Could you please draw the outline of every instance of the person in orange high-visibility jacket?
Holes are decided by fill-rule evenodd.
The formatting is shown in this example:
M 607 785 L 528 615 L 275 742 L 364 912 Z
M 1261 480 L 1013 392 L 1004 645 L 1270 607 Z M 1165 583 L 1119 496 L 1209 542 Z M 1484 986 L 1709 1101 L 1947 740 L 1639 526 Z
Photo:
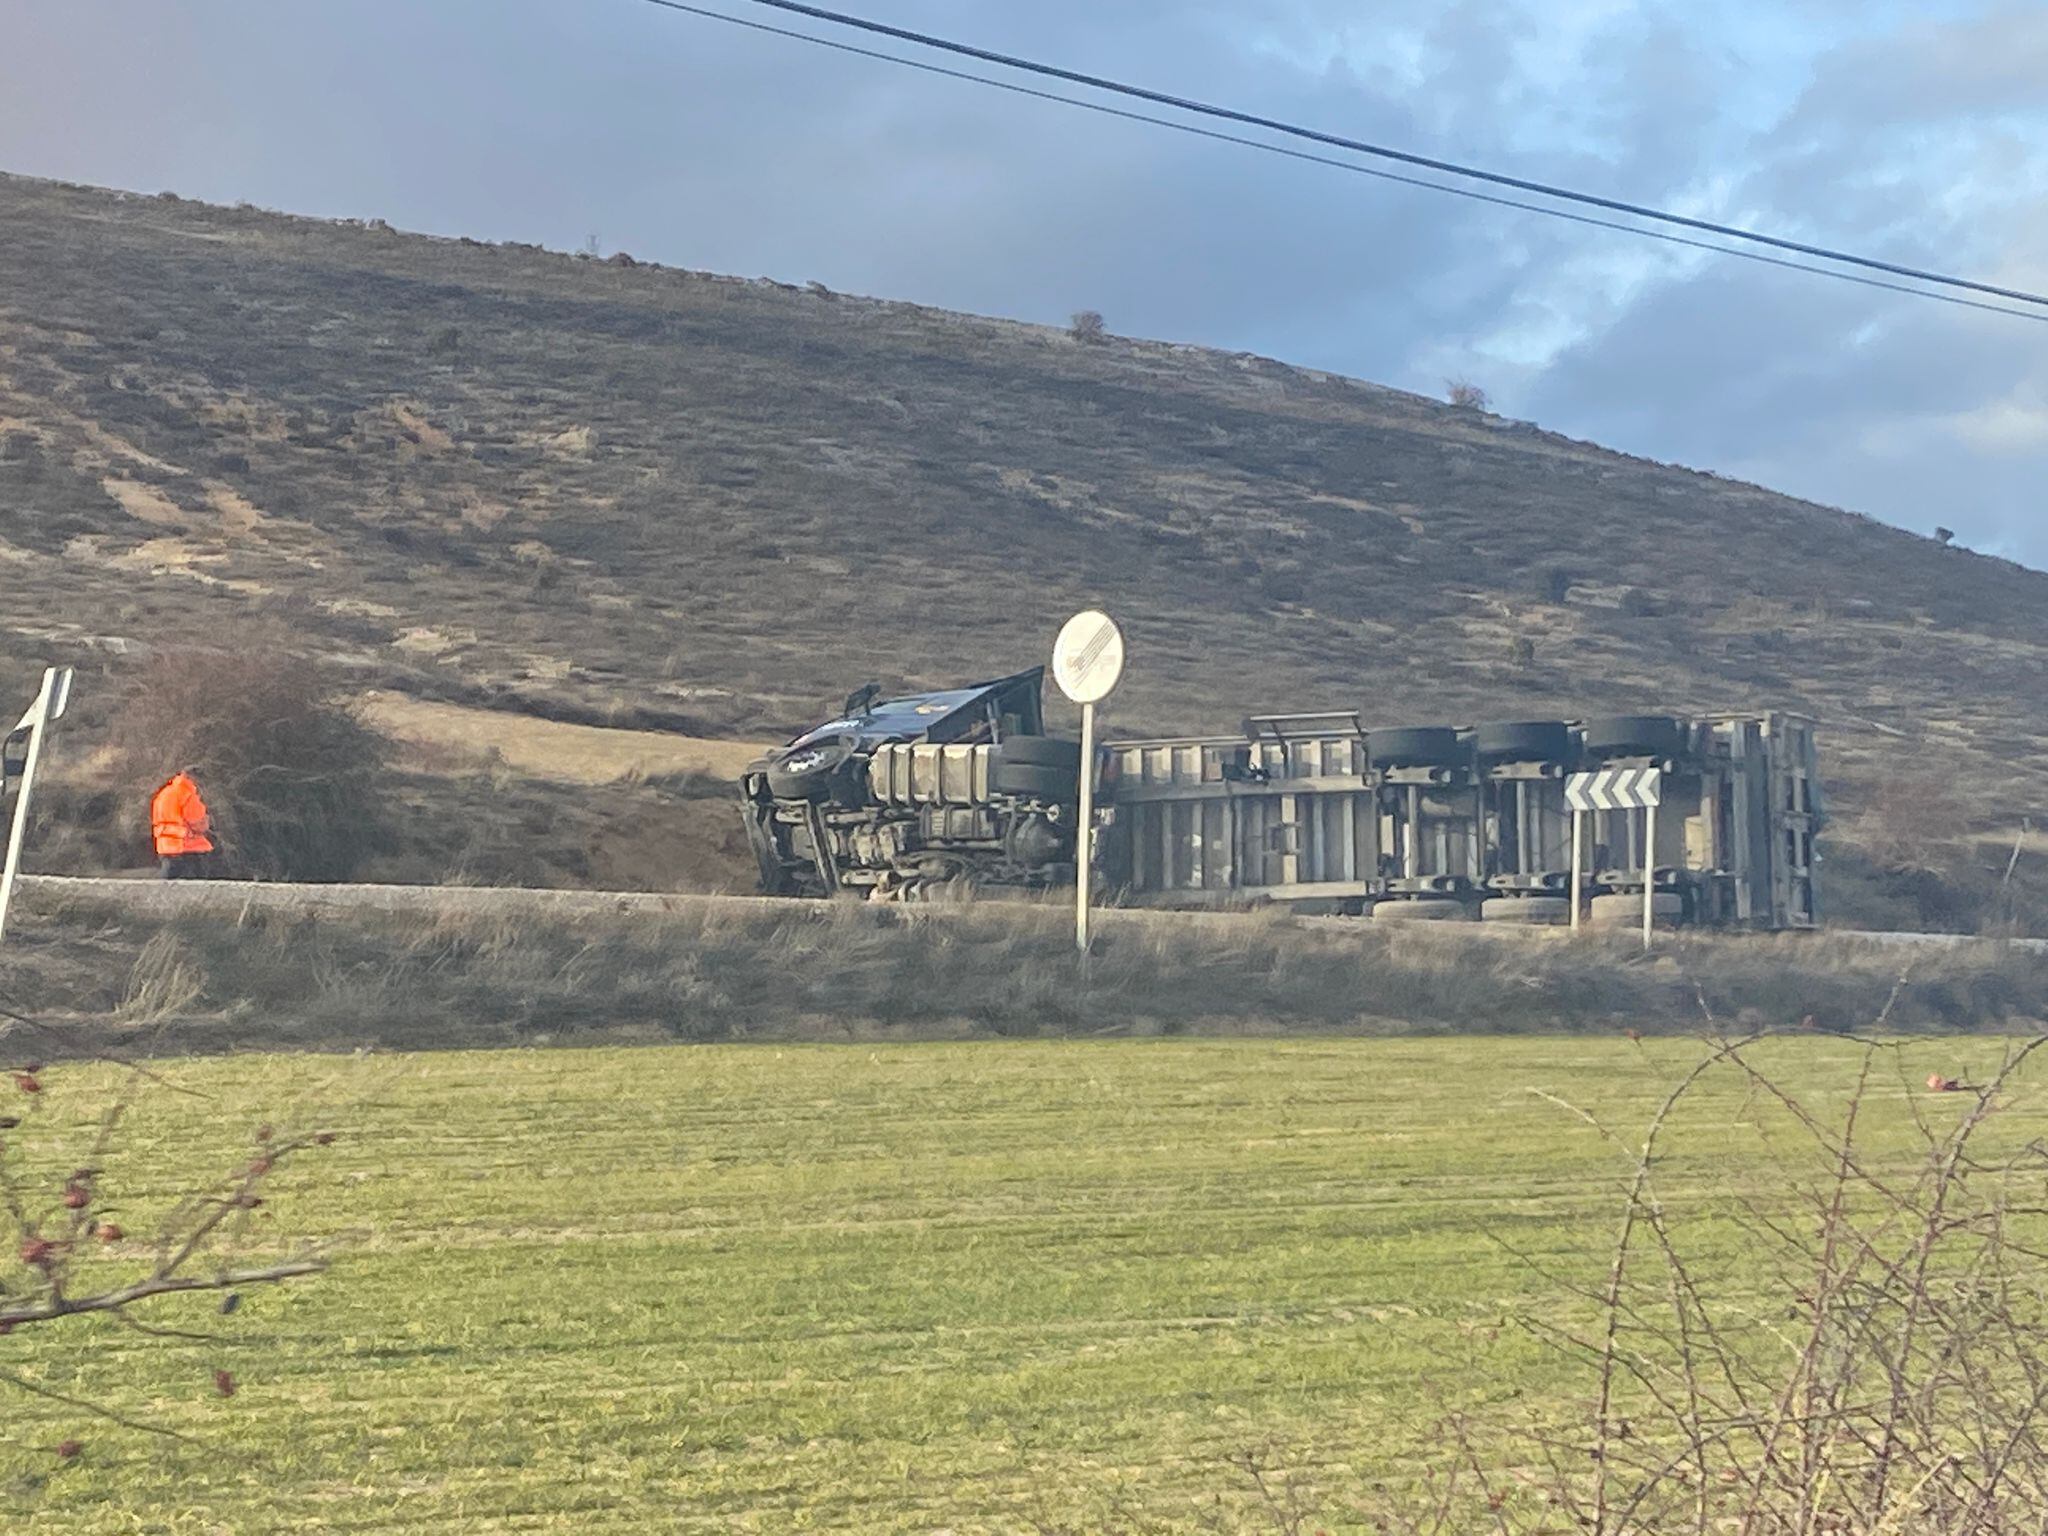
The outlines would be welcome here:
M 189 767 L 174 774 L 151 798 L 150 815 L 154 847 L 164 879 L 210 878 L 214 872 L 216 845 L 211 834 L 211 817 Z

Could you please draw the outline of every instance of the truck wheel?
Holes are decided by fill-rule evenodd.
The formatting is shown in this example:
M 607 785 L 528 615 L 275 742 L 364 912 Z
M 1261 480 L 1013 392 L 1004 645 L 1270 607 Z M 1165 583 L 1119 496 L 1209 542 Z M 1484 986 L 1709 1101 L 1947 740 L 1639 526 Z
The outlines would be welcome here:
M 1427 767 L 1454 766 L 1465 761 L 1467 754 L 1459 742 L 1455 728 L 1434 726 L 1372 730 L 1367 735 L 1368 758 L 1374 767 Z
M 765 774 L 770 793 L 778 800 L 821 800 L 829 794 L 834 777 L 854 755 L 851 743 L 843 740 L 816 743 L 789 750 L 772 758 Z
M 1588 922 L 1605 927 L 1622 928 L 1641 925 L 1643 902 L 1641 893 L 1624 893 L 1596 894 L 1588 904 Z M 1657 892 L 1652 901 L 1653 927 L 1676 927 L 1681 920 L 1684 900 L 1675 892 Z
M 1567 897 L 1535 896 L 1498 896 L 1484 901 L 1480 914 L 1482 922 L 1499 924 L 1558 925 L 1569 923 L 1570 903 Z
M 1078 741 L 1055 737 L 1015 736 L 1003 741 L 997 749 L 998 760 L 1005 763 L 1059 768 L 1077 776 L 1080 764 L 1080 747 Z
M 1078 768 L 1050 766 L 1026 762 L 1013 762 L 1000 758 L 992 766 L 990 780 L 992 790 L 999 794 L 1064 803 L 1077 802 L 1079 797 Z
M 1681 741 L 1680 723 L 1671 717 L 1655 716 L 1622 716 L 1591 719 L 1582 726 L 1582 741 L 1587 755 L 1605 757 L 1671 757 L 1678 753 Z
M 1501 723 L 1476 727 L 1473 733 L 1473 745 L 1480 758 L 1519 762 L 1563 762 L 1571 757 L 1571 737 L 1569 727 L 1561 721 Z

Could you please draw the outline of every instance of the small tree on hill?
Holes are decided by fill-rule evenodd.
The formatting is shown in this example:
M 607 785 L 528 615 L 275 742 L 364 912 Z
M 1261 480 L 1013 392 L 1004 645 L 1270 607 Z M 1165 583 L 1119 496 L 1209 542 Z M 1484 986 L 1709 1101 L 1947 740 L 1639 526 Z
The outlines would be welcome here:
M 153 791 L 181 767 L 195 770 L 231 868 L 259 878 L 328 881 L 347 879 L 388 840 L 386 750 L 382 739 L 362 723 L 332 676 L 311 660 L 260 642 L 239 651 L 184 650 L 159 652 L 143 667 L 115 712 L 111 732 L 115 773 L 140 823 Z
M 1480 412 L 1486 412 L 1490 406 L 1490 397 L 1484 389 L 1468 381 L 1460 379 L 1447 381 L 1447 401 L 1455 407 Z
M 1640 588 L 1632 586 L 1623 589 L 1617 600 L 1618 610 L 1625 616 L 1634 618 L 1651 617 L 1658 613 L 1658 606 L 1654 598 Z
M 1101 313 L 1090 310 L 1076 312 L 1071 318 L 1070 333 L 1074 339 L 1087 343 L 1101 343 L 1107 339 L 1106 323 Z

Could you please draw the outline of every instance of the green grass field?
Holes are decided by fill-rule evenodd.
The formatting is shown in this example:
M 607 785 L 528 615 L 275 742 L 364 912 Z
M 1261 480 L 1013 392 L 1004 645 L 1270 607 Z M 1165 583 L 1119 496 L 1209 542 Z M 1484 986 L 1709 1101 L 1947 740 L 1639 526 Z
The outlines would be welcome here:
M 239 1155 L 258 1120 L 324 1113 L 345 1135 L 278 1176 L 269 1209 L 278 1233 L 354 1234 L 330 1274 L 250 1296 L 231 1320 L 200 1299 L 158 1302 L 148 1321 L 227 1335 L 214 1345 L 76 1319 L 0 1340 L 0 1364 L 41 1384 L 180 1429 L 200 1443 L 163 1441 L 0 1386 L 0 1501 L 10 1528 L 48 1532 L 858 1530 L 903 1532 L 1146 1529 L 1262 1529 L 1231 1454 L 1254 1449 L 1296 1476 L 1332 1531 L 1374 1480 L 1408 1477 L 1441 1446 L 1431 1428 L 1450 1405 L 1509 1420 L 1562 1413 L 1583 1379 L 1515 1321 L 1575 1311 L 1567 1283 L 1602 1273 L 1618 1212 L 1619 1157 L 1591 1128 L 1529 1090 L 1556 1092 L 1634 1132 L 1703 1047 L 1683 1041 L 1470 1038 L 1453 1040 L 991 1042 L 890 1046 L 704 1046 L 343 1058 L 259 1056 L 169 1063 L 166 1074 L 208 1098 L 148 1088 L 102 1183 L 137 1233 L 196 1152 L 210 1173 Z M 1729 1202 L 1798 1174 L 1796 1146 L 1730 1072 L 1713 1078 L 1675 1121 L 1664 1193 L 1684 1240 L 1721 1287 L 1759 1286 Z M 1875 1157 L 1912 1155 L 1908 1081 L 1988 1067 L 2003 1046 L 1980 1039 L 1908 1045 L 1864 1111 Z M 17 1156 L 62 1165 L 106 1099 L 110 1068 L 55 1068 Z M 1857 1048 L 1814 1039 L 1772 1044 L 1761 1058 L 1815 1110 L 1844 1101 Z M 2040 1135 L 2042 1106 L 2020 1101 L 1999 1136 Z M 216 1365 L 242 1381 L 232 1400 L 211 1390 Z M 85 1453 L 60 1464 L 49 1447 L 74 1435 Z

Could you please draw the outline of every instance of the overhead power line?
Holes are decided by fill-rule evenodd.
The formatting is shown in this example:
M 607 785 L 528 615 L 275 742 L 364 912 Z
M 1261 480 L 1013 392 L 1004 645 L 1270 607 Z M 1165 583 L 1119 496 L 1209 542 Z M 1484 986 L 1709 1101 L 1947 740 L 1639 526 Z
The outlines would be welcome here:
M 985 49 L 792 0 L 748 0 L 754 4 L 1010 68 L 1201 115 L 1273 131 L 1352 152 L 1707 233 L 1949 287 L 1964 289 L 2048 308 L 2048 296 L 1924 270 L 1491 171 L 1337 135 L 1280 120 Z
M 1921 270 L 1478 169 L 1405 152 L 987 50 L 788 0 L 748 0 L 754 3 L 1029 72 L 1338 147 L 1557 198 L 1958 289 L 1983 292 L 2043 307 L 2038 310 L 2016 309 L 1947 292 L 1890 281 L 1674 233 L 1669 229 L 1627 223 L 1397 172 L 1052 91 L 753 20 L 677 0 L 643 0 L 656 7 L 926 73 L 1409 186 L 1791 270 L 2022 319 L 2048 323 L 2048 297 Z

